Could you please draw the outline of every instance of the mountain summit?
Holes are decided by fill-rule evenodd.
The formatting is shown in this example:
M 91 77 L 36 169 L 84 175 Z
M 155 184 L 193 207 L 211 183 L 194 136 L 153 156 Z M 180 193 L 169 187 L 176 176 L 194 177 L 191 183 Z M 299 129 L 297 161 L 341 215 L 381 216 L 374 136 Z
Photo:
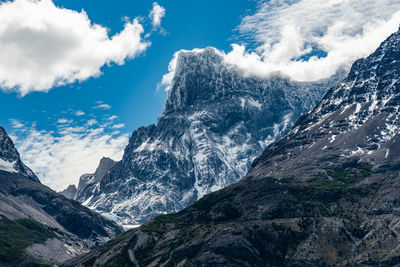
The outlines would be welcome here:
M 370 57 L 355 62 L 347 78 L 329 91 L 317 107 L 312 111 L 299 119 L 288 135 L 267 147 L 263 154 L 255 160 L 249 173 L 240 182 L 206 196 L 188 208 L 178 213 L 158 217 L 139 228 L 125 233 L 115 245 L 105 250 L 98 249 L 77 262 L 107 263 L 115 261 L 118 257 L 110 257 L 111 252 L 127 262 L 133 262 L 138 265 L 253 266 L 398 266 L 400 261 L 400 193 L 399 148 L 400 104 L 400 31 L 390 36 Z
M 7 134 L 4 128 L 0 127 L 0 170 L 14 173 L 18 173 L 26 177 L 31 180 L 36 182 L 40 182 L 36 175 L 21 161 L 20 156 L 12 141 Z
M 165 108 L 156 125 L 140 128 L 133 133 L 126 148 L 122 161 L 118 162 L 102 179 L 87 186 L 76 198 L 89 207 L 114 218 L 123 224 L 140 224 L 156 215 L 179 211 L 208 193 L 220 189 L 237 181 L 247 173 L 253 159 L 261 153 L 267 145 L 287 132 L 299 116 L 314 107 L 331 84 L 341 77 L 340 73 L 331 79 L 313 83 L 303 83 L 295 82 L 277 75 L 266 80 L 253 77 L 246 77 L 237 69 L 224 63 L 221 55 L 214 48 L 207 48 L 199 52 L 181 52 L 178 57 L 173 82 L 166 101 Z

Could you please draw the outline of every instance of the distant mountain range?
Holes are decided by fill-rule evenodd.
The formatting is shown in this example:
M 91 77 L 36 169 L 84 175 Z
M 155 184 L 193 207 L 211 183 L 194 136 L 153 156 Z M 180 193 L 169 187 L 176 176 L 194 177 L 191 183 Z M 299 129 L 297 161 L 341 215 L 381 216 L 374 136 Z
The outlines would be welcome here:
M 74 186 L 76 185 L 71 185 L 67 188 L 59 193 L 70 199 L 78 199 L 82 198 L 80 196 L 83 190 L 90 184 L 96 183 L 97 182 L 101 180 L 105 175 L 117 162 L 109 158 L 105 157 L 103 157 L 100 161 L 95 173 L 91 174 L 84 174 L 80 177 L 78 187 Z
M 278 141 L 269 145 L 253 163 L 249 172 L 241 181 L 226 188 L 205 196 L 188 208 L 174 214 L 160 216 L 137 229 L 126 232 L 119 238 L 75 261 L 72 265 L 96 264 L 100 265 L 137 266 L 324 266 L 396 266 L 400 264 L 400 174 L 400 119 L 400 31 L 390 36 L 370 57 L 355 62 L 347 78 L 330 89 L 320 103 L 310 112 L 300 118 L 289 133 Z M 218 75 L 209 72 L 203 77 L 195 78 L 184 76 L 175 80 L 175 86 L 186 90 L 171 89 L 166 109 L 157 126 L 141 129 L 134 133 L 123 160 L 98 184 L 99 192 L 113 195 L 116 177 L 131 177 L 122 184 L 133 191 L 122 191 L 124 196 L 129 192 L 148 192 L 143 185 L 153 181 L 150 175 L 143 175 L 144 182 L 137 182 L 139 175 L 133 172 L 137 161 L 151 170 L 168 174 L 170 168 L 189 173 L 193 170 L 197 174 L 195 163 L 188 168 L 178 160 L 170 162 L 167 157 L 170 147 L 160 139 L 151 139 L 171 113 L 194 109 L 197 98 L 187 88 L 196 88 L 196 81 L 201 81 L 201 85 L 207 84 L 202 78 Z M 228 181 L 232 172 L 218 172 L 224 165 L 217 161 L 212 167 L 207 166 L 209 180 Z M 204 127 L 203 122 L 197 119 L 192 136 L 201 137 L 211 129 L 221 129 L 211 123 Z M 173 119 L 169 120 L 169 133 L 177 133 L 190 117 L 186 114 L 172 117 L 181 123 L 175 125 Z M 281 121 L 288 114 L 283 103 L 282 89 L 277 89 L 276 99 Z M 215 90 L 216 98 L 204 98 L 204 103 L 210 102 L 209 110 L 218 109 L 215 100 L 225 96 L 225 91 Z M 231 125 L 224 105 L 221 111 L 212 113 L 219 121 Z M 250 103 L 250 92 L 247 96 L 231 94 L 228 103 L 241 103 L 240 96 L 245 99 L 244 103 Z M 148 162 L 149 155 L 163 163 L 164 168 L 156 169 Z M 260 113 L 259 120 L 252 120 L 255 125 L 268 120 L 272 112 Z M 218 148 L 218 143 L 196 145 L 190 146 L 211 149 Z M 249 142 L 245 138 L 235 143 L 245 148 Z M 198 181 L 195 176 L 187 188 L 196 188 Z M 267 105 L 262 98 L 251 97 L 262 106 Z M 242 121 L 258 118 L 253 112 Z M 209 117 L 208 113 L 193 118 Z M 94 197 L 93 203 L 103 203 Z M 259 108 L 244 105 L 250 110 Z M 232 138 L 223 142 L 230 144 Z M 157 180 L 156 186 L 164 180 Z M 131 181 L 136 186 L 129 186 Z M 192 85 L 179 87 L 184 84 Z
M 199 52 L 181 52 L 178 57 L 175 75 L 166 102 L 164 112 L 158 119 L 157 125 L 140 128 L 133 133 L 122 159 L 101 179 L 93 180 L 77 193 L 76 199 L 87 206 L 125 225 L 141 224 L 157 215 L 179 211 L 210 192 L 218 190 L 236 182 L 247 173 L 252 161 L 272 142 L 287 133 L 299 116 L 313 108 L 323 96 L 327 89 L 344 77 L 346 71 L 340 71 L 330 79 L 312 83 L 295 82 L 278 74 L 268 79 L 246 77 L 235 67 L 225 64 L 221 55 L 213 48 L 207 48 Z
M 43 185 L 32 171 L 21 161 L 20 156 L 13 143 L 4 129 L 0 126 L 0 262 L 0 266 L 15 266 L 35 264 L 57 264 L 97 247 L 122 232 L 122 228 L 112 221 L 107 219 L 83 206 L 76 201 L 68 199 Z

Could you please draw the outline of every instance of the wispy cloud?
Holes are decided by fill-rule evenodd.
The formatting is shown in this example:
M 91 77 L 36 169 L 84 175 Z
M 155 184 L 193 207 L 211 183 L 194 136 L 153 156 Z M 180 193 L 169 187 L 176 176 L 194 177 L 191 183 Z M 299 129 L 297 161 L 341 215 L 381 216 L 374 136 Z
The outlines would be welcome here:
M 90 126 L 94 126 L 92 125 L 98 124 L 98 121 L 94 119 L 90 119 L 86 121 L 85 125 Z
M 125 127 L 125 124 L 121 123 L 120 124 L 116 124 L 111 127 L 114 129 L 119 129 Z
M 16 129 L 24 127 L 26 125 L 22 124 L 19 120 L 13 119 L 8 120 L 10 121 L 13 128 Z
M 76 111 L 75 114 L 77 116 L 81 116 L 85 115 L 85 112 L 84 112 L 80 110 Z
M 101 67 L 113 63 L 121 65 L 128 59 L 133 58 L 144 51 L 150 46 L 150 42 L 143 39 L 141 35 L 145 31 L 137 19 L 126 21 L 123 30 L 113 36 L 109 37 L 107 28 L 92 22 L 85 11 L 79 12 L 56 6 L 52 0 L 15 0 L 0 2 L 0 52 L 0 86 L 3 90 L 16 91 L 23 95 L 35 91 L 46 92 L 55 86 L 59 86 L 101 75 Z
M 108 110 L 112 108 L 110 105 L 106 104 L 99 104 L 95 106 L 92 107 L 95 109 L 99 109 Z
M 73 125 L 59 128 L 55 131 L 45 130 L 41 130 L 34 126 L 15 128 L 11 134 L 24 162 L 33 169 L 43 183 L 56 190 L 61 190 L 65 188 L 70 184 L 76 184 L 80 176 L 85 173 L 94 172 L 100 159 L 105 156 L 118 160 L 122 157 L 124 148 L 128 142 L 128 134 L 118 132 L 113 130 L 113 123 L 106 128 L 91 120 L 81 126 L 77 125 Z
M 109 117 L 109 118 L 107 119 L 111 121 L 116 119 L 119 117 L 115 115 L 113 115 Z
M 57 120 L 57 123 L 62 124 L 68 124 L 73 123 L 73 120 L 72 119 L 60 118 Z

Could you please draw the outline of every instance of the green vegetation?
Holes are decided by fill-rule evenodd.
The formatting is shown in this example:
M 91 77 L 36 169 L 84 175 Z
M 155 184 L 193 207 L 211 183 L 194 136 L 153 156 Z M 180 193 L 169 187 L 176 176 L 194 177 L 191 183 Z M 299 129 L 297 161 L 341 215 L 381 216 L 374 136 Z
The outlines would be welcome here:
M 350 164 L 342 167 L 329 170 L 325 174 L 319 173 L 320 177 L 324 178 L 324 180 L 315 182 L 309 185 L 312 189 L 324 191 L 339 190 L 343 189 L 347 187 L 352 186 L 356 184 L 367 177 L 371 175 L 372 171 L 372 166 L 368 164 L 362 163 L 358 163 L 354 164 Z M 328 180 L 330 176 L 331 180 Z
M 31 245 L 37 243 L 42 243 L 50 238 L 55 237 L 55 235 L 51 232 L 43 225 L 32 219 L 27 219 L 11 220 L 6 217 L 0 215 L 0 258 L 2 261 L 15 266 L 19 263 L 24 260 L 26 253 L 25 249 Z M 37 266 L 36 264 L 31 266 Z
M 168 231 L 172 229 L 167 224 L 175 222 L 178 217 L 182 214 L 182 210 L 181 212 L 168 214 L 164 215 L 161 215 L 157 217 L 152 221 L 151 221 L 147 224 L 143 225 L 141 228 L 143 231 L 152 232 L 160 234 L 163 234 Z

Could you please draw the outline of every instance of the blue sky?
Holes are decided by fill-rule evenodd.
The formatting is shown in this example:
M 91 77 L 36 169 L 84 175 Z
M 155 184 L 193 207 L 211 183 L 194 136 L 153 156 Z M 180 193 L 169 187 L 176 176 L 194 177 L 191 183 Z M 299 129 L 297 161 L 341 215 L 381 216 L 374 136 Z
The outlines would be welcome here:
M 136 58 L 128 61 L 122 66 L 104 66 L 102 70 L 103 74 L 99 77 L 56 88 L 47 93 L 37 92 L 32 93 L 20 98 L 17 93 L 0 93 L 0 124 L 10 131 L 12 127 L 10 118 L 17 119 L 24 123 L 37 122 L 37 128 L 49 130 L 55 128 L 57 118 L 74 118 L 74 115 L 62 113 L 71 110 L 80 110 L 86 113 L 81 119 L 110 115 L 118 115 L 120 122 L 126 125 L 121 131 L 130 132 L 138 127 L 154 123 L 162 111 L 166 95 L 165 90 L 157 90 L 157 85 L 168 70 L 168 64 L 175 52 L 181 49 L 192 49 L 198 47 L 214 46 L 220 49 L 229 49 L 229 40 L 234 35 L 232 31 L 240 22 L 240 17 L 255 6 L 254 1 L 230 1 L 226 0 L 210 1 L 188 1 L 176 0 L 157 2 L 166 9 L 166 15 L 162 22 L 165 33 L 153 32 L 150 38 L 152 45 L 142 54 Z M 124 0 L 106 1 L 86 1 L 69 0 L 54 2 L 59 6 L 80 11 L 84 8 L 92 22 L 103 25 L 110 29 L 110 35 L 120 31 L 123 27 L 123 17 L 147 16 L 152 7 L 152 1 L 128 1 Z M 96 101 L 102 101 L 112 107 L 110 110 L 92 109 Z M 225 11 L 228 5 L 229 12 Z M 146 26 L 151 29 L 151 24 Z
M 295 80 L 312 81 L 329 77 L 340 67 L 349 67 L 354 60 L 368 55 L 389 35 L 398 29 L 400 21 L 400 2 L 396 0 L 313 0 L 282 0 L 278 1 L 260 0 L 205 0 L 201 1 L 165 0 L 156 1 L 120 0 L 109 1 L 47 0 L 14 0 L 0 2 L 0 125 L 4 127 L 13 139 L 23 159 L 39 177 L 43 183 L 57 190 L 77 182 L 81 174 L 94 171 L 101 157 L 106 156 L 119 160 L 132 132 L 139 127 L 155 123 L 162 112 L 167 93 L 162 89 L 157 88 L 164 75 L 174 70 L 168 67 L 176 51 L 213 46 L 224 54 L 224 62 L 238 67 L 246 75 L 254 75 L 268 79 L 272 73 L 279 72 Z M 156 11 L 165 10 L 159 26 L 149 14 L 153 9 L 153 15 Z

